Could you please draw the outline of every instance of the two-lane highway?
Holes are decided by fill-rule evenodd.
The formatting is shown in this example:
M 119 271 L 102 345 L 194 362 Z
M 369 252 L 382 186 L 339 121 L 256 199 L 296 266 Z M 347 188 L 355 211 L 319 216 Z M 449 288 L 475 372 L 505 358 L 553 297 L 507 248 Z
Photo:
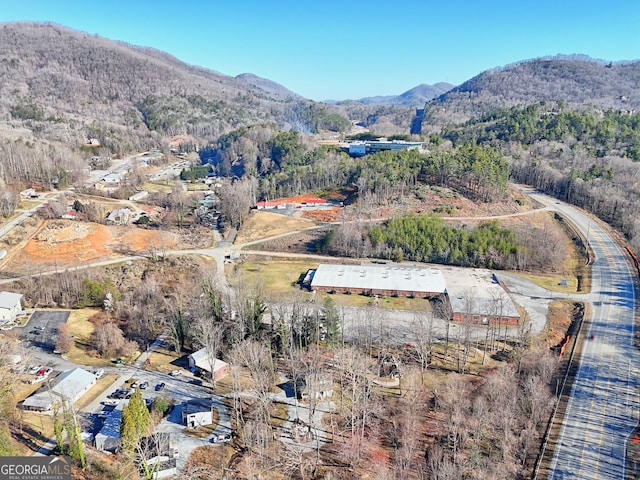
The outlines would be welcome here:
M 635 295 L 633 277 L 621 249 L 606 231 L 577 209 L 540 194 L 532 193 L 535 198 L 547 206 L 557 210 L 580 230 L 587 240 L 592 252 L 592 290 L 583 300 L 592 304 L 585 340 L 560 433 L 557 438 L 551 438 L 549 442 L 554 448 L 554 456 L 548 471 L 548 478 L 556 480 L 579 479 L 624 479 L 626 475 L 626 447 L 628 439 L 638 424 L 638 384 L 637 375 L 640 353 L 634 346 L 634 323 Z

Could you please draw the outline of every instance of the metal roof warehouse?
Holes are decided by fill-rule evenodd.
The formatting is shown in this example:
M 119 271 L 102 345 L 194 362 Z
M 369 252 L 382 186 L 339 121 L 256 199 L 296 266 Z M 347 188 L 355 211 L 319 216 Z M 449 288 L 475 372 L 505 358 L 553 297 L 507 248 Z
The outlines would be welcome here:
M 312 276 L 310 286 L 312 290 L 323 292 L 347 293 L 388 296 L 429 298 L 446 292 L 446 285 L 443 275 L 439 270 L 426 266 L 389 264 L 381 265 L 342 265 L 320 264 L 314 272 L 310 272 Z

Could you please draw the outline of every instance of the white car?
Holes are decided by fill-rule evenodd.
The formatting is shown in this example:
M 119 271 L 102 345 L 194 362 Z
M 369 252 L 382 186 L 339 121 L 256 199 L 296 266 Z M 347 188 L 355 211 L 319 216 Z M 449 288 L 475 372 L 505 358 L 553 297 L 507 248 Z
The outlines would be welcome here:
M 119 401 L 118 399 L 108 399 L 103 402 L 103 404 L 106 406 L 112 406 L 114 407 L 118 405 Z
M 179 376 L 181 375 L 181 371 L 179 370 L 174 370 L 169 374 L 172 376 Z
M 30 367 L 27 374 L 34 375 L 43 368 L 41 365 L 37 365 Z
M 102 369 L 98 369 L 95 373 L 96 378 L 99 379 L 104 375 L 104 370 Z

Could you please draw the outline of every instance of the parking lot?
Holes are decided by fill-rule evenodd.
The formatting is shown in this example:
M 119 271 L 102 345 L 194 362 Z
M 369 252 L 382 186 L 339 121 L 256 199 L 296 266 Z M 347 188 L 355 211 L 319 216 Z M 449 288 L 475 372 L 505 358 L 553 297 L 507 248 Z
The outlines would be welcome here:
M 51 352 L 55 349 L 59 327 L 66 322 L 71 312 L 65 311 L 49 312 L 35 311 L 32 315 L 26 326 L 22 327 L 22 331 L 20 337 L 26 344 Z

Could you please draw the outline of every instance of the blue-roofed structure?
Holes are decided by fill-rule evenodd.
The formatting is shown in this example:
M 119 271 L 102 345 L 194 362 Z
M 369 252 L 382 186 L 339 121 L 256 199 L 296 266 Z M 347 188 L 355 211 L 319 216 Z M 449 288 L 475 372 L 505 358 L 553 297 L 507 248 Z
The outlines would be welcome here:
M 102 427 L 95 437 L 95 445 L 96 449 L 114 453 L 118 451 L 121 445 L 120 430 L 122 419 L 122 408 L 129 402 L 121 401 L 114 410 L 110 412 L 105 419 Z

